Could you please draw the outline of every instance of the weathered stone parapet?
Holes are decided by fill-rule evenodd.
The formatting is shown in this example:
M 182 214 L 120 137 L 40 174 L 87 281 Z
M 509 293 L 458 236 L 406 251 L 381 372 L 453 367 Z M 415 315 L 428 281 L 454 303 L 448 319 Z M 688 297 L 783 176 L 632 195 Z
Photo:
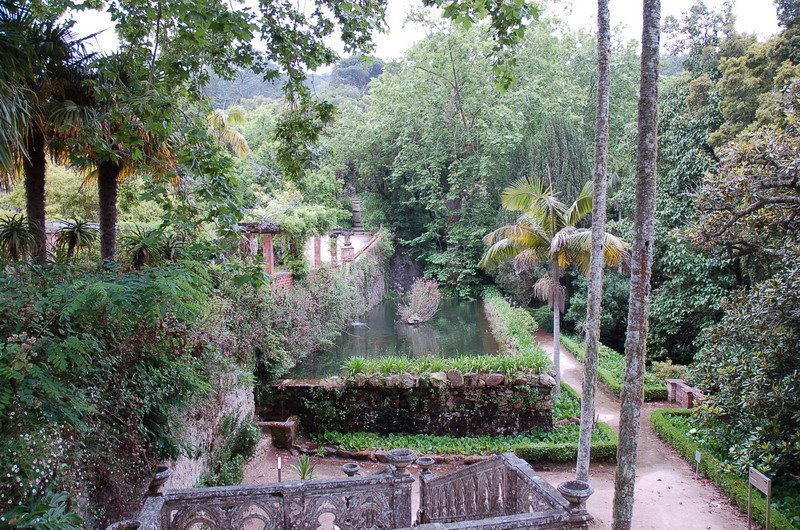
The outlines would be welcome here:
M 701 401 L 704 397 L 701 391 L 696 388 L 690 386 L 681 379 L 666 379 L 668 397 L 668 401 L 677 403 L 684 408 L 692 408 Z
M 298 416 L 303 430 L 313 432 L 329 429 L 344 432 L 365 431 L 381 433 L 420 433 L 457 436 L 499 434 L 518 434 L 534 428 L 552 428 L 552 397 L 553 379 L 547 374 L 525 373 L 509 378 L 500 373 L 462 373 L 451 371 L 416 376 L 409 373 L 382 375 L 359 375 L 347 380 L 336 378 L 320 380 L 282 380 L 271 386 L 270 403 L 263 403 L 258 413 L 262 419 L 282 421 L 291 416 Z

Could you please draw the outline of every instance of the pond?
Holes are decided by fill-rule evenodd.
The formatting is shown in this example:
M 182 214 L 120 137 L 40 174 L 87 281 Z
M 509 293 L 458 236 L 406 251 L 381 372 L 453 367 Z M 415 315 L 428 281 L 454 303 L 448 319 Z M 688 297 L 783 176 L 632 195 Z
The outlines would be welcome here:
M 402 323 L 396 309 L 396 302 L 387 300 L 376 306 L 345 329 L 330 347 L 304 358 L 287 376 L 293 378 L 320 378 L 342 373 L 342 364 L 351 357 L 377 358 L 391 355 L 417 357 L 428 355 L 450 357 L 466 354 L 472 355 L 497 354 L 499 346 L 492 333 L 481 301 L 470 301 L 444 298 L 436 315 L 428 322 L 414 327 Z

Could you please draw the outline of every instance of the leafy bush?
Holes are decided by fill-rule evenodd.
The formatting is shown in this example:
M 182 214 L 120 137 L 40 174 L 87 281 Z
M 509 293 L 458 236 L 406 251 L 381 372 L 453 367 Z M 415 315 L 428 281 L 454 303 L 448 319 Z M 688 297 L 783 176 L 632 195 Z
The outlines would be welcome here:
M 687 365 L 673 364 L 672 360 L 670 359 L 664 362 L 654 361 L 652 364 L 652 372 L 655 377 L 662 380 L 671 379 L 685 379 L 687 372 Z
M 713 453 L 709 452 L 700 444 L 696 435 L 691 435 L 694 425 L 688 422 L 692 411 L 685 409 L 665 409 L 652 411 L 651 420 L 654 431 L 688 461 L 694 462 L 695 451 L 699 449 L 701 453 L 700 471 L 704 476 L 709 478 L 728 494 L 731 499 L 743 510 L 747 510 L 747 480 L 745 476 L 733 471 Z M 771 527 L 778 529 L 790 529 L 800 527 L 800 512 L 784 512 L 779 508 L 795 506 L 796 497 L 789 497 L 786 503 L 776 500 L 773 504 L 771 514 Z M 764 497 L 757 492 L 752 495 L 752 510 L 755 521 L 763 525 L 765 521 L 766 505 Z
M 210 376 L 231 368 L 225 345 L 201 331 L 214 308 L 212 278 L 204 267 L 188 262 L 182 266 L 147 268 L 134 274 L 117 271 L 83 271 L 52 266 L 42 275 L 37 267 L 12 275 L 0 275 L 0 392 L 0 473 L 13 479 L 0 482 L 0 499 L 7 507 L 35 502 L 47 489 L 88 496 L 88 524 L 96 527 L 134 507 L 153 466 L 162 459 L 177 457 L 184 449 L 180 416 L 211 389 Z
M 553 333 L 553 311 L 545 305 L 534 309 L 528 309 L 537 324 L 538 328 L 549 333 Z
M 623 355 L 601 344 L 599 350 L 598 377 L 614 395 L 620 396 L 624 382 L 625 360 Z M 644 401 L 664 401 L 667 397 L 666 382 L 648 370 L 645 374 L 644 389 Z M 584 345 L 577 339 L 566 335 L 561 335 L 561 344 L 571 352 L 579 361 L 583 362 L 585 355 Z
M 380 435 L 373 433 L 344 433 L 328 431 L 315 436 L 314 441 L 322 445 L 338 447 L 346 450 L 355 451 L 382 449 L 407 448 L 422 453 L 481 455 L 506 452 L 516 452 L 520 457 L 530 461 L 549 461 L 558 462 L 574 460 L 577 450 L 579 425 L 572 424 L 550 430 L 537 429 L 518 435 L 467 437 L 455 437 L 417 434 L 398 434 Z M 599 423 L 593 434 L 593 454 L 597 460 L 615 459 L 617 441 L 616 434 L 605 423 Z
M 702 407 L 704 423 L 709 435 L 730 454 L 733 463 L 741 472 L 751 465 L 777 475 L 800 475 L 800 356 L 797 351 L 800 339 L 800 266 L 795 261 L 794 266 L 755 286 L 748 291 L 737 292 L 723 305 L 724 315 L 720 323 L 708 329 L 703 338 L 704 344 L 690 373 L 693 383 L 707 395 Z

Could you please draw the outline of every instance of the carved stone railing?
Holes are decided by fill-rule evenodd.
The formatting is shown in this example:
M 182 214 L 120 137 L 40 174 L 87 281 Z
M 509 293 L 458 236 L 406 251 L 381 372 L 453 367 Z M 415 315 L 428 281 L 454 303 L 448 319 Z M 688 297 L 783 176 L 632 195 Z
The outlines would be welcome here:
M 583 509 L 572 505 L 554 488 L 535 473 L 531 466 L 511 453 L 507 453 L 441 476 L 426 472 L 420 475 L 420 508 L 417 521 L 428 528 L 506 528 L 498 524 L 514 524 L 508 528 L 540 527 L 556 523 L 561 528 L 585 528 L 592 517 Z M 435 523 L 430 526 L 424 523 Z
M 201 488 L 167 491 L 164 495 L 148 497 L 138 518 L 118 527 L 144 530 L 216 530 L 245 529 L 249 530 L 338 528 L 346 530 L 403 528 L 411 525 L 411 491 L 413 479 L 409 474 L 390 466 L 383 472 L 368 476 L 308 481 L 294 481 L 266 485 Z

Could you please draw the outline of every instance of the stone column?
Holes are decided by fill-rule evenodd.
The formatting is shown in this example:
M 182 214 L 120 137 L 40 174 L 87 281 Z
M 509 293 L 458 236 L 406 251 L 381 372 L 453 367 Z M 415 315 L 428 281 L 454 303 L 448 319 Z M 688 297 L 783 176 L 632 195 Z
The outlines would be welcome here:
M 258 249 L 258 244 L 257 240 L 256 235 L 252 233 L 247 234 L 248 247 L 249 255 L 253 256 L 257 255 Z
M 273 240 L 273 234 L 264 234 L 262 243 L 263 251 L 264 269 L 266 273 L 270 275 L 274 274 L 274 263 Z
M 321 236 L 314 236 L 313 240 L 314 260 L 314 268 L 320 268 L 322 263 L 321 258 Z
M 355 254 L 354 248 L 350 240 L 350 234 L 346 233 L 344 236 L 344 245 L 342 249 L 342 261 L 346 263 L 353 262 Z
M 338 267 L 338 236 L 331 235 L 329 238 L 329 246 L 331 258 L 331 263 L 333 267 Z

